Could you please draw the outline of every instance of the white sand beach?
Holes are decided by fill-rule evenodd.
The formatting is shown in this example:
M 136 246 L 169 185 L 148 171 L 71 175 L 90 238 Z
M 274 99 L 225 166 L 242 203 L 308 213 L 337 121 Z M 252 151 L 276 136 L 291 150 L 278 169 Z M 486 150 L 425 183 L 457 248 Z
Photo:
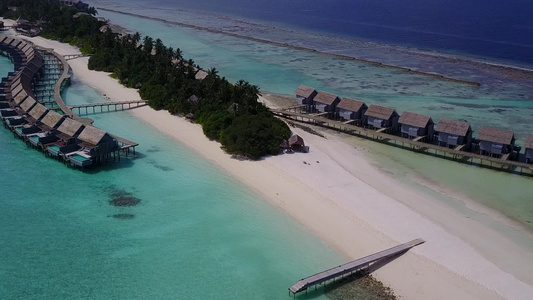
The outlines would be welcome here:
M 285 154 L 258 161 L 244 161 L 233 159 L 220 148 L 220 144 L 209 140 L 205 137 L 200 126 L 164 111 L 156 111 L 148 107 L 142 107 L 129 112 L 147 124 L 174 138 L 244 183 L 281 210 L 295 219 L 345 256 L 347 261 L 361 257 L 416 238 L 423 238 L 427 243 L 416 247 L 374 273 L 377 278 L 392 288 L 401 299 L 530 299 L 533 294 L 533 276 L 530 271 L 532 253 L 515 246 L 499 233 L 459 214 L 396 181 L 367 161 L 363 152 L 343 142 L 339 137 L 326 133 L 325 139 L 292 127 L 294 132 L 302 136 L 310 149 L 310 153 Z M 88 57 L 69 60 L 75 78 L 95 88 L 112 101 L 124 101 L 140 99 L 136 90 L 126 88 L 103 72 L 90 71 L 87 67 Z M 76 48 L 58 42 L 19 36 L 43 47 L 52 48 L 61 55 L 80 53 Z M 482 254 L 471 246 L 471 242 L 481 237 L 486 240 L 486 249 Z M 446 216 L 447 223 L 435 222 L 435 215 Z M 513 253 L 514 259 L 502 259 L 499 253 Z M 423 203 L 424 207 L 417 207 L 414 203 Z

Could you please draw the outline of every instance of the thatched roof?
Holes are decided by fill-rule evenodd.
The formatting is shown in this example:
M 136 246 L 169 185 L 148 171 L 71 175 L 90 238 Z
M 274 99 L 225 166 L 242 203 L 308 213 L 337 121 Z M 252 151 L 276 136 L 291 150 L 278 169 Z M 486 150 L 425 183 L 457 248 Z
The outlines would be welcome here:
M 25 43 L 23 46 L 23 47 L 19 48 L 25 53 L 27 53 L 25 52 L 33 46 L 29 43 Z M 20 45 L 18 46 L 20 47 Z
M 19 104 L 27 98 L 25 97 L 28 97 L 27 93 L 23 90 L 21 90 L 21 92 L 17 94 L 14 98 L 14 101 L 17 105 L 21 105 Z
M 326 92 L 321 91 L 317 93 L 313 100 L 316 102 L 317 102 L 328 105 L 332 105 L 338 97 L 339 96 Z
M 350 111 L 356 112 L 360 110 L 362 108 L 366 108 L 366 104 L 362 101 L 354 99 L 348 98 L 342 98 L 340 102 L 338 103 L 337 107 L 343 109 Z
M 470 132 L 471 130 L 470 126 L 468 123 L 464 122 L 444 119 L 440 119 L 437 125 L 436 130 L 436 131 L 450 134 L 460 136 L 466 136 L 469 130 Z
M 57 124 L 61 121 L 62 117 L 61 115 L 54 111 L 50 110 L 44 117 L 41 121 L 44 124 L 51 128 L 53 128 L 57 126 Z
M 533 149 L 533 134 L 527 134 L 525 139 L 524 148 L 529 149 Z
M 404 112 L 400 117 L 398 122 L 401 124 L 404 124 L 413 126 L 421 128 L 425 128 L 428 124 L 433 124 L 433 122 L 429 116 L 419 114 L 410 112 Z
M 36 103 L 35 99 L 31 98 L 33 97 L 28 97 L 25 101 L 20 104 L 21 109 L 25 111 L 26 112 L 28 112 Z
M 316 90 L 315 89 L 304 85 L 300 85 L 296 90 L 295 92 L 296 96 L 300 96 L 306 98 L 312 97 L 316 92 Z
M 43 105 L 39 103 L 38 103 L 29 111 L 29 115 L 38 120 L 46 114 L 49 110 Z
M 98 145 L 102 139 L 107 133 L 104 131 L 100 129 L 93 126 L 86 126 L 83 130 L 78 137 L 78 139 L 84 142 L 94 145 Z
M 13 88 L 11 90 L 11 95 L 14 96 L 18 94 L 22 89 L 23 88 L 21 84 L 18 84 L 15 86 L 12 85 Z
M 296 134 L 293 134 L 288 140 L 289 147 L 290 146 L 305 146 L 303 138 Z
M 57 130 L 71 137 L 73 137 L 80 129 L 83 125 L 83 124 L 79 122 L 69 118 L 66 118 L 61 124 Z
M 198 70 L 195 75 L 195 79 L 198 80 L 202 80 L 206 78 L 209 74 L 209 73 L 203 70 Z
M 365 115 L 367 116 L 379 118 L 385 120 L 387 120 L 391 118 L 395 113 L 395 109 L 394 108 L 379 106 L 381 105 L 370 105 L 370 107 L 366 110 Z
M 17 48 L 21 50 L 23 53 L 25 49 L 29 44 L 23 41 L 18 45 L 17 44 Z
M 3 42 L 4 44 L 9 45 L 14 39 L 10 37 L 6 38 Z
M 481 127 L 481 128 L 478 134 L 478 139 L 482 141 L 487 141 L 500 144 L 509 145 L 511 144 L 514 137 L 514 135 L 512 131 L 506 130 L 490 127 Z

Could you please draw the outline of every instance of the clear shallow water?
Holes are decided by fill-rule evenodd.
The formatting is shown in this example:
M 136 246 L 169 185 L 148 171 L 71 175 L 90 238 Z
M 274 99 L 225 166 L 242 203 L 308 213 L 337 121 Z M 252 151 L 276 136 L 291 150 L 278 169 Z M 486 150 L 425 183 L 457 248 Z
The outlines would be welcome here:
M 449 66 L 458 69 L 471 79 L 483 79 L 486 83 L 478 88 L 383 68 L 304 51 L 300 51 L 208 32 L 101 10 L 103 16 L 126 28 L 138 30 L 142 34 L 160 38 L 169 46 L 182 48 L 186 57 L 190 57 L 205 68 L 216 67 L 222 75 L 233 81 L 243 78 L 260 87 L 262 91 L 291 95 L 300 83 L 344 96 L 358 98 L 373 103 L 396 107 L 399 112 L 410 111 L 431 115 L 435 122 L 442 118 L 468 121 L 476 132 L 482 126 L 492 126 L 514 130 L 518 144 L 523 142 L 525 134 L 533 132 L 533 88 L 525 81 L 504 77 L 487 71 L 464 68 L 460 62 Z M 389 147 L 376 149 L 370 145 L 373 160 L 393 174 L 403 174 L 397 178 L 418 189 L 428 189 L 443 202 L 449 201 L 447 194 L 465 196 L 496 210 L 530 228 L 533 221 L 533 204 L 531 198 L 533 185 L 531 179 L 463 165 L 419 155 Z M 183 15 L 181 10 L 147 10 L 133 12 L 173 20 L 185 17 L 185 23 L 192 21 L 190 13 Z M 214 23 L 222 21 L 210 19 L 209 27 Z M 423 64 L 426 59 L 422 55 L 418 63 Z M 467 211 L 463 205 L 456 209 Z M 170 12 L 177 14 L 171 18 Z
M 491 126 L 514 130 L 518 141 L 522 142 L 526 134 L 533 132 L 533 84 L 524 81 L 499 78 L 493 78 L 483 72 L 472 73 L 472 70 L 462 70 L 471 78 L 479 77 L 492 82 L 478 87 L 438 80 L 433 78 L 341 59 L 328 56 L 271 45 L 194 29 L 185 28 L 175 25 L 101 10 L 101 15 L 126 28 L 138 30 L 142 34 L 162 39 L 166 45 L 182 49 L 186 58 L 192 58 L 201 66 L 206 69 L 214 67 L 224 76 L 232 81 L 244 79 L 260 87 L 262 91 L 291 95 L 301 83 L 345 97 L 351 97 L 363 100 L 369 104 L 378 104 L 395 107 L 400 113 L 404 111 L 413 111 L 432 116 L 435 122 L 442 118 L 455 119 L 468 121 L 476 132 L 482 126 Z
M 84 172 L 71 169 L 33 149 L 29 148 L 5 129 L 0 130 L 0 168 L 3 175 L 0 184 L 0 243 L 2 250 L 0 257 L 0 295 L 4 299 L 281 299 L 287 296 L 287 288 L 300 278 L 344 261 L 339 255 L 293 221 L 214 166 L 125 112 L 92 115 L 97 126 L 110 132 L 138 142 L 138 158 Z M 63 95 L 67 104 L 95 103 L 104 100 L 97 92 L 79 83 L 74 76 L 73 84 Z M 142 200 L 134 207 L 113 207 L 109 203 L 115 193 L 127 193 Z M 10 66 L 0 59 L 0 71 L 4 74 Z

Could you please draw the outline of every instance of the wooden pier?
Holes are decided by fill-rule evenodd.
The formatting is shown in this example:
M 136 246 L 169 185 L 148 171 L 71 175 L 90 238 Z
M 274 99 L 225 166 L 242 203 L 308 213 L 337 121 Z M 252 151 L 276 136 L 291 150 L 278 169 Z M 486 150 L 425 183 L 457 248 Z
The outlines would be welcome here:
M 65 55 L 63 56 L 67 61 L 70 60 L 82 57 L 88 57 L 91 55 L 79 54 L 68 54 L 70 55 Z
M 132 101 L 128 101 L 110 102 L 91 104 L 79 105 L 69 106 L 71 111 L 77 110 L 79 116 L 80 115 L 85 114 L 85 115 L 90 114 L 109 112 L 123 110 L 131 109 L 141 107 L 148 105 L 147 101 L 141 100 L 136 100 Z
M 309 124 L 342 132 L 348 134 L 364 138 L 373 140 L 393 146 L 402 148 L 417 152 L 452 160 L 454 161 L 502 171 L 506 171 L 520 175 L 533 176 L 533 165 L 521 162 L 509 160 L 507 156 L 499 157 L 486 156 L 471 152 L 463 151 L 461 146 L 454 149 L 429 143 L 423 142 L 417 139 L 410 139 L 388 133 L 386 128 L 382 128 L 376 131 L 372 129 L 353 125 L 345 122 L 328 119 L 324 117 L 306 113 L 296 112 L 289 111 L 285 109 L 270 109 L 276 116 L 295 121 Z
M 324 283 L 329 280 L 351 274 L 369 267 L 371 264 L 400 255 L 412 248 L 425 242 L 423 239 L 416 239 L 411 241 L 373 254 L 353 261 L 330 269 L 300 280 L 289 288 L 289 295 L 295 295 L 300 292 L 305 291 L 310 287 Z

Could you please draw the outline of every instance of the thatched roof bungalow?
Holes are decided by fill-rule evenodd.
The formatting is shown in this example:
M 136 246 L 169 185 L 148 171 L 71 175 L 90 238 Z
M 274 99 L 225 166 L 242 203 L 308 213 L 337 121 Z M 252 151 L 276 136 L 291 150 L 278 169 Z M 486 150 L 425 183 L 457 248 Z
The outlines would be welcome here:
M 325 112 L 330 113 L 334 113 L 335 111 L 336 105 L 340 102 L 340 98 L 336 95 L 327 92 L 321 91 L 317 93 L 317 94 L 313 99 L 315 106 L 316 111 L 324 113 Z
M 47 114 L 42 118 L 41 122 L 45 127 L 42 128 L 49 130 L 53 129 L 57 129 L 61 124 L 63 120 L 63 116 L 56 112 L 51 110 L 49 110 Z
M 491 156 L 495 154 L 500 155 L 504 154 L 511 153 L 513 150 L 515 139 L 513 131 L 489 127 L 481 127 L 481 128 L 478 134 L 479 146 L 480 154 L 485 154 Z
M 341 119 L 346 120 L 356 120 L 358 124 L 363 124 L 363 116 L 364 112 L 368 109 L 368 106 L 362 101 L 354 99 L 348 98 L 342 98 L 340 102 L 337 104 L 336 109 L 337 114 Z
M 314 103 L 313 100 L 316 95 L 317 95 L 317 91 L 313 88 L 304 85 L 300 85 L 296 90 L 295 92 L 296 98 L 297 103 L 300 105 L 305 105 L 307 111 L 312 111 L 312 107 Z
M 378 105 L 370 105 L 368 109 L 366 110 L 364 114 L 367 119 L 367 124 L 374 128 L 389 128 L 393 131 L 396 131 L 398 127 L 398 122 L 399 116 L 397 112 L 396 112 L 394 108 L 386 107 Z
M 429 141 L 432 140 L 434 124 L 431 117 L 424 115 L 411 112 L 403 112 L 398 121 L 401 126 L 401 131 L 402 135 L 411 138 L 415 138 L 425 136 L 427 136 Z
M 466 149 L 464 150 L 469 150 L 471 146 L 472 138 L 472 130 L 469 124 L 465 122 L 444 119 L 440 119 L 437 125 L 436 130 L 438 134 L 438 141 L 439 145 L 450 147 L 456 147 L 461 145 L 465 145 Z
M 75 138 L 80 134 L 83 129 L 84 125 L 81 123 L 77 121 L 70 118 L 65 118 L 61 125 L 57 128 L 58 134 L 57 133 L 58 138 L 62 139 L 63 141 L 68 142 Z
M 524 146 L 525 150 L 525 162 L 528 163 L 533 163 L 533 134 L 530 134 L 526 135 Z
M 100 129 L 93 126 L 87 125 L 82 131 L 77 138 L 80 142 L 79 145 L 83 148 L 93 150 L 97 150 L 101 153 L 108 153 L 114 150 L 118 145 L 116 139 L 115 139 L 105 131 Z

